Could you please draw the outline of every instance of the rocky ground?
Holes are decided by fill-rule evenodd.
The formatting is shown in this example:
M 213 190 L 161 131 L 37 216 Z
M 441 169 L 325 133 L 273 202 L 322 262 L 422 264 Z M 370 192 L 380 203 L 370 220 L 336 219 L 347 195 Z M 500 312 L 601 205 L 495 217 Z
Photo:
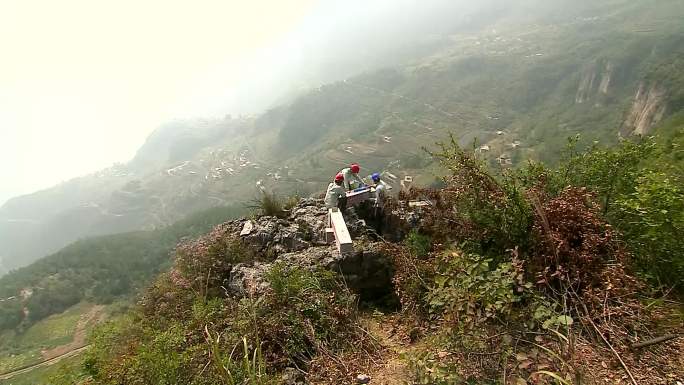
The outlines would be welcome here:
M 392 264 L 380 250 L 383 243 L 367 225 L 365 220 L 358 217 L 354 209 L 349 209 L 345 214 L 348 228 L 354 240 L 354 252 L 348 255 L 341 255 L 334 246 L 325 242 L 325 229 L 327 225 L 327 210 L 320 199 L 308 198 L 302 200 L 292 209 L 286 218 L 279 218 L 272 216 L 265 216 L 255 219 L 236 220 L 225 224 L 228 232 L 240 236 L 247 245 L 260 253 L 276 257 L 270 262 L 240 263 L 232 267 L 227 289 L 231 295 L 244 296 L 262 293 L 266 287 L 264 275 L 274 264 L 283 264 L 290 267 L 303 267 L 311 270 L 324 269 L 341 274 L 349 288 L 365 297 L 371 298 L 386 295 L 392 286 Z

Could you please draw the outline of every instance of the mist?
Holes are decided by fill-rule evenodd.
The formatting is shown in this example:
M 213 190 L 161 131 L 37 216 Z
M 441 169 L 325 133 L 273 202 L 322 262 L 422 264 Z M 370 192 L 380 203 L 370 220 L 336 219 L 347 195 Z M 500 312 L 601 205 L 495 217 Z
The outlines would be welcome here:
M 0 205 L 13 196 L 32 192 L 131 158 L 150 133 L 163 122 L 177 118 L 256 114 L 288 100 L 304 90 L 380 67 L 403 65 L 415 58 L 425 56 L 446 42 L 453 33 L 481 28 L 518 11 L 526 16 L 532 2 L 511 3 L 502 1 L 473 2 L 448 0 L 414 1 L 410 0 L 292 1 L 285 5 L 277 1 L 196 2 L 171 6 L 164 2 L 143 7 L 124 2 L 105 6 L 74 0 L 57 7 L 44 2 L 2 3 L 0 41 L 8 50 L 10 60 L 0 63 L 0 158 L 1 170 Z

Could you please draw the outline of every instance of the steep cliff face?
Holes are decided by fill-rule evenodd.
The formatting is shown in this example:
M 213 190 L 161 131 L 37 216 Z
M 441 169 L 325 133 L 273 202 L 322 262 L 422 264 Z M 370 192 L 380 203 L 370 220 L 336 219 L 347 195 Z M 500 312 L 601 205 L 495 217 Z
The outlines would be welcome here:
M 575 102 L 577 104 L 581 104 L 594 99 L 598 96 L 608 94 L 613 76 L 614 67 L 612 63 L 608 62 L 601 62 L 599 61 L 594 63 L 585 70 L 582 76 L 576 93 Z
M 610 87 L 613 74 L 613 67 L 612 63 L 607 63 L 606 62 L 605 71 L 602 75 L 601 81 L 599 85 L 599 93 L 606 95 L 608 94 L 609 88 Z
M 633 135 L 648 135 L 653 127 L 661 121 L 665 114 L 667 109 L 667 92 L 665 88 L 657 83 L 648 83 L 642 81 L 639 85 L 630 110 L 619 133 L 624 136 Z

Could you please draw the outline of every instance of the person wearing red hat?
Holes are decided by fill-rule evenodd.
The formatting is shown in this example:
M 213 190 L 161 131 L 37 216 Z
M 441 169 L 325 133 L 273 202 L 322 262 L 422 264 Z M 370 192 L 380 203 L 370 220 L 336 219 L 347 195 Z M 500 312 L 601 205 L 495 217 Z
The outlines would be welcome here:
M 335 177 L 333 182 L 330 183 L 327 189 L 325 197 L 324 202 L 327 208 L 339 208 L 343 211 L 346 205 L 346 193 L 343 187 L 344 177 L 342 173 L 338 173 Z
M 359 178 L 360 167 L 358 164 L 354 163 L 349 167 L 345 168 L 340 171 L 344 179 L 343 185 L 347 191 L 366 185 L 360 177 Z

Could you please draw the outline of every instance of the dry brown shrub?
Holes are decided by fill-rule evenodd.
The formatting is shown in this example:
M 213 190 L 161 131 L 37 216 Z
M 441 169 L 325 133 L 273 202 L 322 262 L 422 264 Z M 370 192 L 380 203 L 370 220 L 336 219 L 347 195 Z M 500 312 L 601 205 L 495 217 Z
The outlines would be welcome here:
M 619 244 L 617 234 L 601 215 L 593 194 L 583 188 L 567 187 L 556 197 L 544 201 L 540 200 L 538 195 L 530 193 L 535 213 L 535 220 L 533 227 L 536 243 L 530 256 L 530 266 L 536 274 L 539 284 L 546 284 L 558 287 L 563 285 L 572 287 L 575 291 L 580 292 L 587 288 L 604 287 L 604 270 L 608 264 L 622 263 L 626 258 L 626 254 Z
M 426 310 L 423 305 L 425 292 L 426 293 L 434 275 L 436 267 L 431 257 L 424 259 L 415 257 L 406 246 L 395 244 L 384 244 L 382 250 L 383 254 L 391 256 L 393 261 L 394 273 L 392 280 L 394 287 L 395 293 L 399 299 L 402 312 L 414 315 L 419 318 L 425 314 Z

